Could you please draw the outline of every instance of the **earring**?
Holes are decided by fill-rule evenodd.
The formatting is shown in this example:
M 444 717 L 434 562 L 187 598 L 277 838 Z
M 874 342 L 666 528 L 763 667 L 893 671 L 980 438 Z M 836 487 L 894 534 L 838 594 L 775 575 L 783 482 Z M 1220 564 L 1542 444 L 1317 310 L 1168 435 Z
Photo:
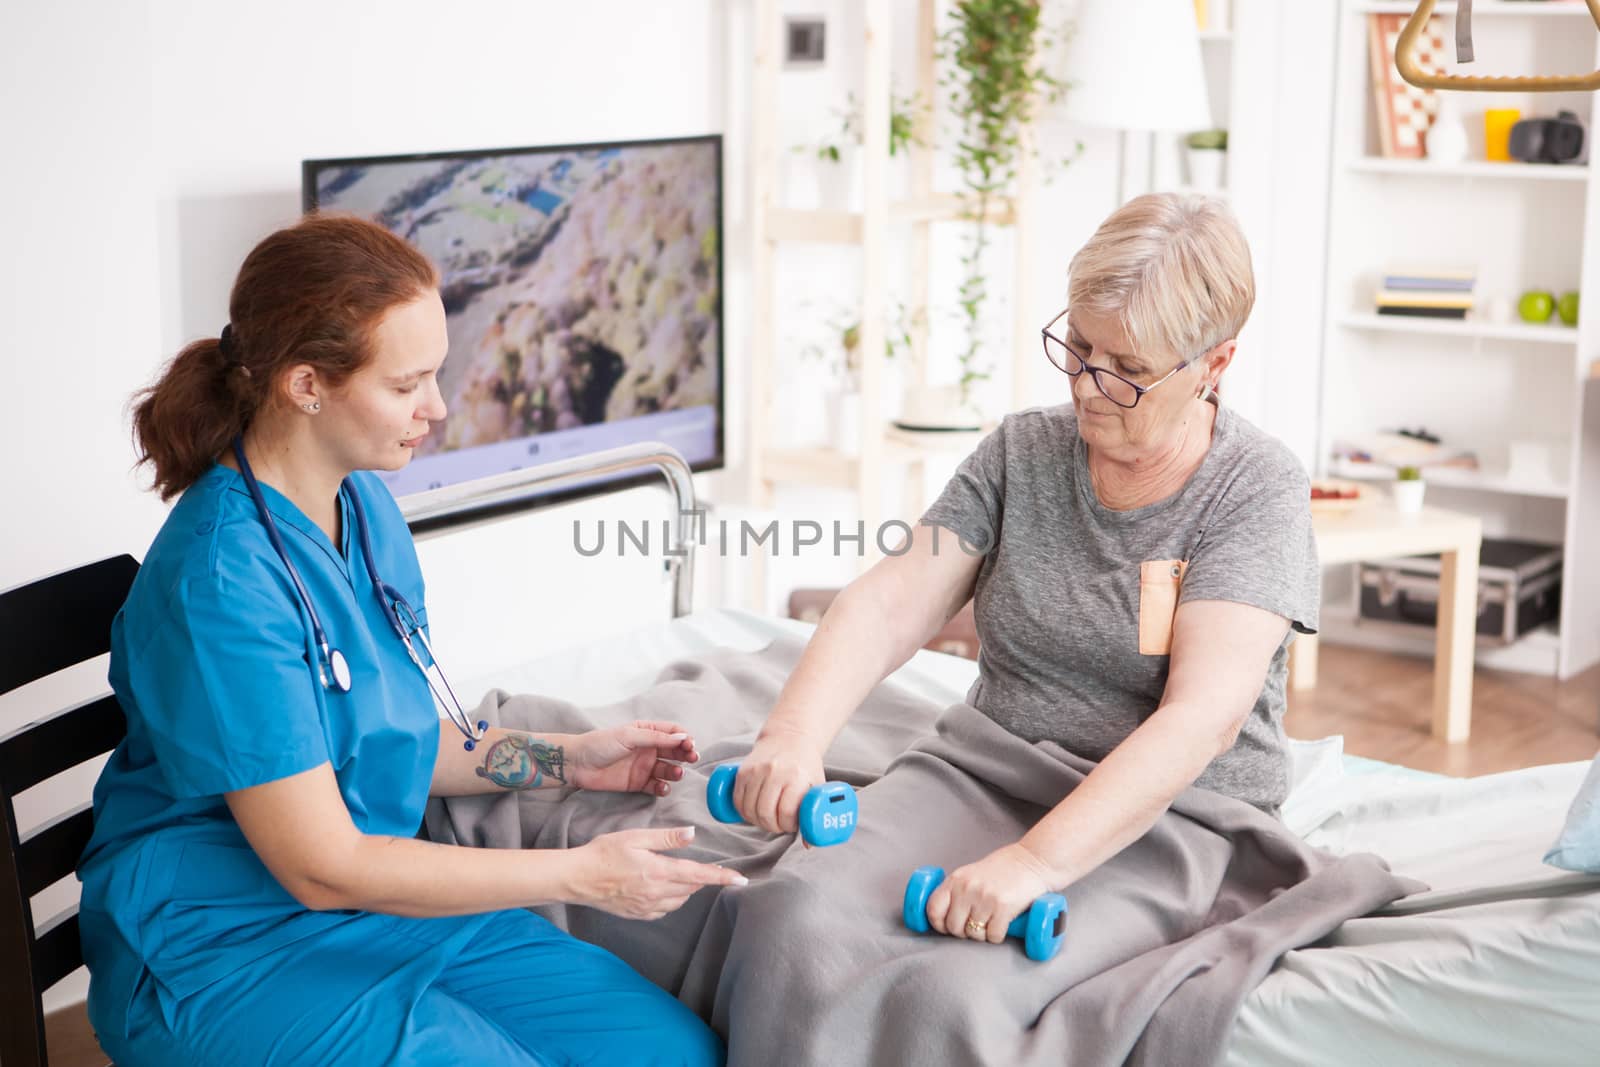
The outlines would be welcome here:
M 302 405 L 307 412 L 314 413 L 320 411 L 321 405 L 319 400 Z

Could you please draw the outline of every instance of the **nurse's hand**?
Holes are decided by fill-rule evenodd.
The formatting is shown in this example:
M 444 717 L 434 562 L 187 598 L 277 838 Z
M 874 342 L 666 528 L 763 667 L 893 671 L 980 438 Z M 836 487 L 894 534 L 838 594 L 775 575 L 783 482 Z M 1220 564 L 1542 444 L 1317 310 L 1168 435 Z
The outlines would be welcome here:
M 745 821 L 772 833 L 794 833 L 798 828 L 798 808 L 807 790 L 825 780 L 820 748 L 808 738 L 784 733 L 762 734 L 740 766 L 733 790 L 733 804 Z
M 566 854 L 574 861 L 575 872 L 570 882 L 569 902 L 594 907 L 625 918 L 653 920 L 676 910 L 696 891 L 705 886 L 741 886 L 749 883 L 745 877 L 732 869 L 657 854 L 662 851 L 685 847 L 693 841 L 694 827 L 625 830 L 601 835 Z
M 661 721 L 637 721 L 628 725 L 590 731 L 572 739 L 566 752 L 568 784 L 585 789 L 601 791 L 641 792 L 660 797 L 668 796 L 672 783 L 682 780 L 684 764 L 698 761 L 699 755 L 686 728 L 677 723 Z

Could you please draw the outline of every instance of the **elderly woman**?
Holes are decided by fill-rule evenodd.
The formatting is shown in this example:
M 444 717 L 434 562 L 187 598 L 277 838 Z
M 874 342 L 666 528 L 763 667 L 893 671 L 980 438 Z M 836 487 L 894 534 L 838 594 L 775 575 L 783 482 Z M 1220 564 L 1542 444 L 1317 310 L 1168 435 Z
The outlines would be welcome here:
M 1051 740 L 1099 765 L 1026 834 L 953 873 L 928 902 L 931 928 L 959 938 L 1001 942 L 1009 921 L 1041 894 L 1066 888 L 1145 833 L 1181 790 L 1196 784 L 1275 813 L 1289 789 L 1284 734 L 1286 655 L 1291 631 L 1314 633 L 1320 589 L 1305 474 L 1287 448 L 1220 404 L 1216 394 L 1255 298 L 1248 244 L 1226 208 L 1207 198 L 1166 194 L 1138 197 L 1111 215 L 1071 261 L 1068 305 L 1042 331 L 1046 354 L 1071 385 L 1071 403 L 1011 414 L 961 466 L 900 555 L 886 558 L 843 592 L 817 630 L 772 711 L 737 780 L 734 802 L 746 819 L 771 831 L 792 831 L 804 791 L 823 780 L 822 755 L 865 694 L 932 636 L 972 596 L 982 650 L 969 703 L 1012 733 L 1030 741 Z

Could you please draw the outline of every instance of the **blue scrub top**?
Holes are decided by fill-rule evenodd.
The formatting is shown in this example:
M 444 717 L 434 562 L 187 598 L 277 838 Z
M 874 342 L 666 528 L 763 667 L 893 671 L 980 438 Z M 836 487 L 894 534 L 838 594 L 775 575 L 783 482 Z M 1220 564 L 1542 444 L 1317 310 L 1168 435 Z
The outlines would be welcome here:
M 182 495 L 153 544 L 112 630 L 110 682 L 128 718 L 128 733 L 103 771 L 94 793 L 95 831 L 81 863 L 84 954 L 93 970 L 101 953 L 133 953 L 173 995 L 186 995 L 286 944 L 350 922 L 359 912 L 307 910 L 279 885 L 247 842 L 221 795 L 331 763 L 351 819 L 363 833 L 414 837 L 420 827 L 438 748 L 440 721 L 425 680 L 383 614 L 364 561 L 348 495 L 352 486 L 366 508 L 379 576 L 401 592 L 425 622 L 423 582 L 409 530 L 386 487 L 372 473 L 355 473 L 340 496 L 342 545 L 336 547 L 291 501 L 267 485 L 261 487 L 282 539 L 314 602 L 331 645 L 344 653 L 352 674 L 350 693 L 322 688 L 309 620 L 239 473 L 217 464 Z

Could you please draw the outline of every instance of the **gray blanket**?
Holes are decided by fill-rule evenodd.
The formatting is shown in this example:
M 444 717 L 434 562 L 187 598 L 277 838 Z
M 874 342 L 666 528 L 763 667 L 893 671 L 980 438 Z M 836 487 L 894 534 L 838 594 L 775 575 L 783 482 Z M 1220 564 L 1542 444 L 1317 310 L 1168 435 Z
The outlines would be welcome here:
M 693 823 L 697 842 L 679 854 L 734 866 L 752 879 L 746 888 L 699 892 L 684 908 L 655 923 L 628 921 L 575 905 L 539 909 L 578 937 L 606 946 L 710 1020 L 729 1042 L 730 1062 L 801 1064 L 979 1063 L 1198 1064 L 1218 1061 L 1241 1002 L 1285 951 L 1317 941 L 1344 921 L 1426 887 L 1395 875 L 1374 855 L 1336 857 L 1310 849 L 1276 820 L 1245 803 L 1195 788 L 1185 791 L 1144 837 L 1066 891 L 1070 907 L 1063 948 L 1051 962 L 1031 962 L 1015 940 L 996 946 L 908 932 L 899 918 L 905 880 L 919 864 L 959 867 L 1020 836 L 1094 766 L 1055 745 L 1024 743 L 966 704 L 940 711 L 888 684 L 875 689 L 827 754 L 827 773 L 859 789 L 860 824 L 851 842 L 809 850 L 793 839 L 715 823 L 704 810 L 704 778 L 715 764 L 743 756 L 800 652 L 799 644 L 782 639 L 759 653 L 721 653 L 669 667 L 653 688 L 613 706 L 583 709 L 561 701 L 493 692 L 476 717 L 530 731 L 575 732 L 639 718 L 680 720 L 693 731 L 704 757 L 669 798 L 553 791 L 433 801 L 426 824 L 433 840 L 492 847 L 568 848 L 615 829 Z

